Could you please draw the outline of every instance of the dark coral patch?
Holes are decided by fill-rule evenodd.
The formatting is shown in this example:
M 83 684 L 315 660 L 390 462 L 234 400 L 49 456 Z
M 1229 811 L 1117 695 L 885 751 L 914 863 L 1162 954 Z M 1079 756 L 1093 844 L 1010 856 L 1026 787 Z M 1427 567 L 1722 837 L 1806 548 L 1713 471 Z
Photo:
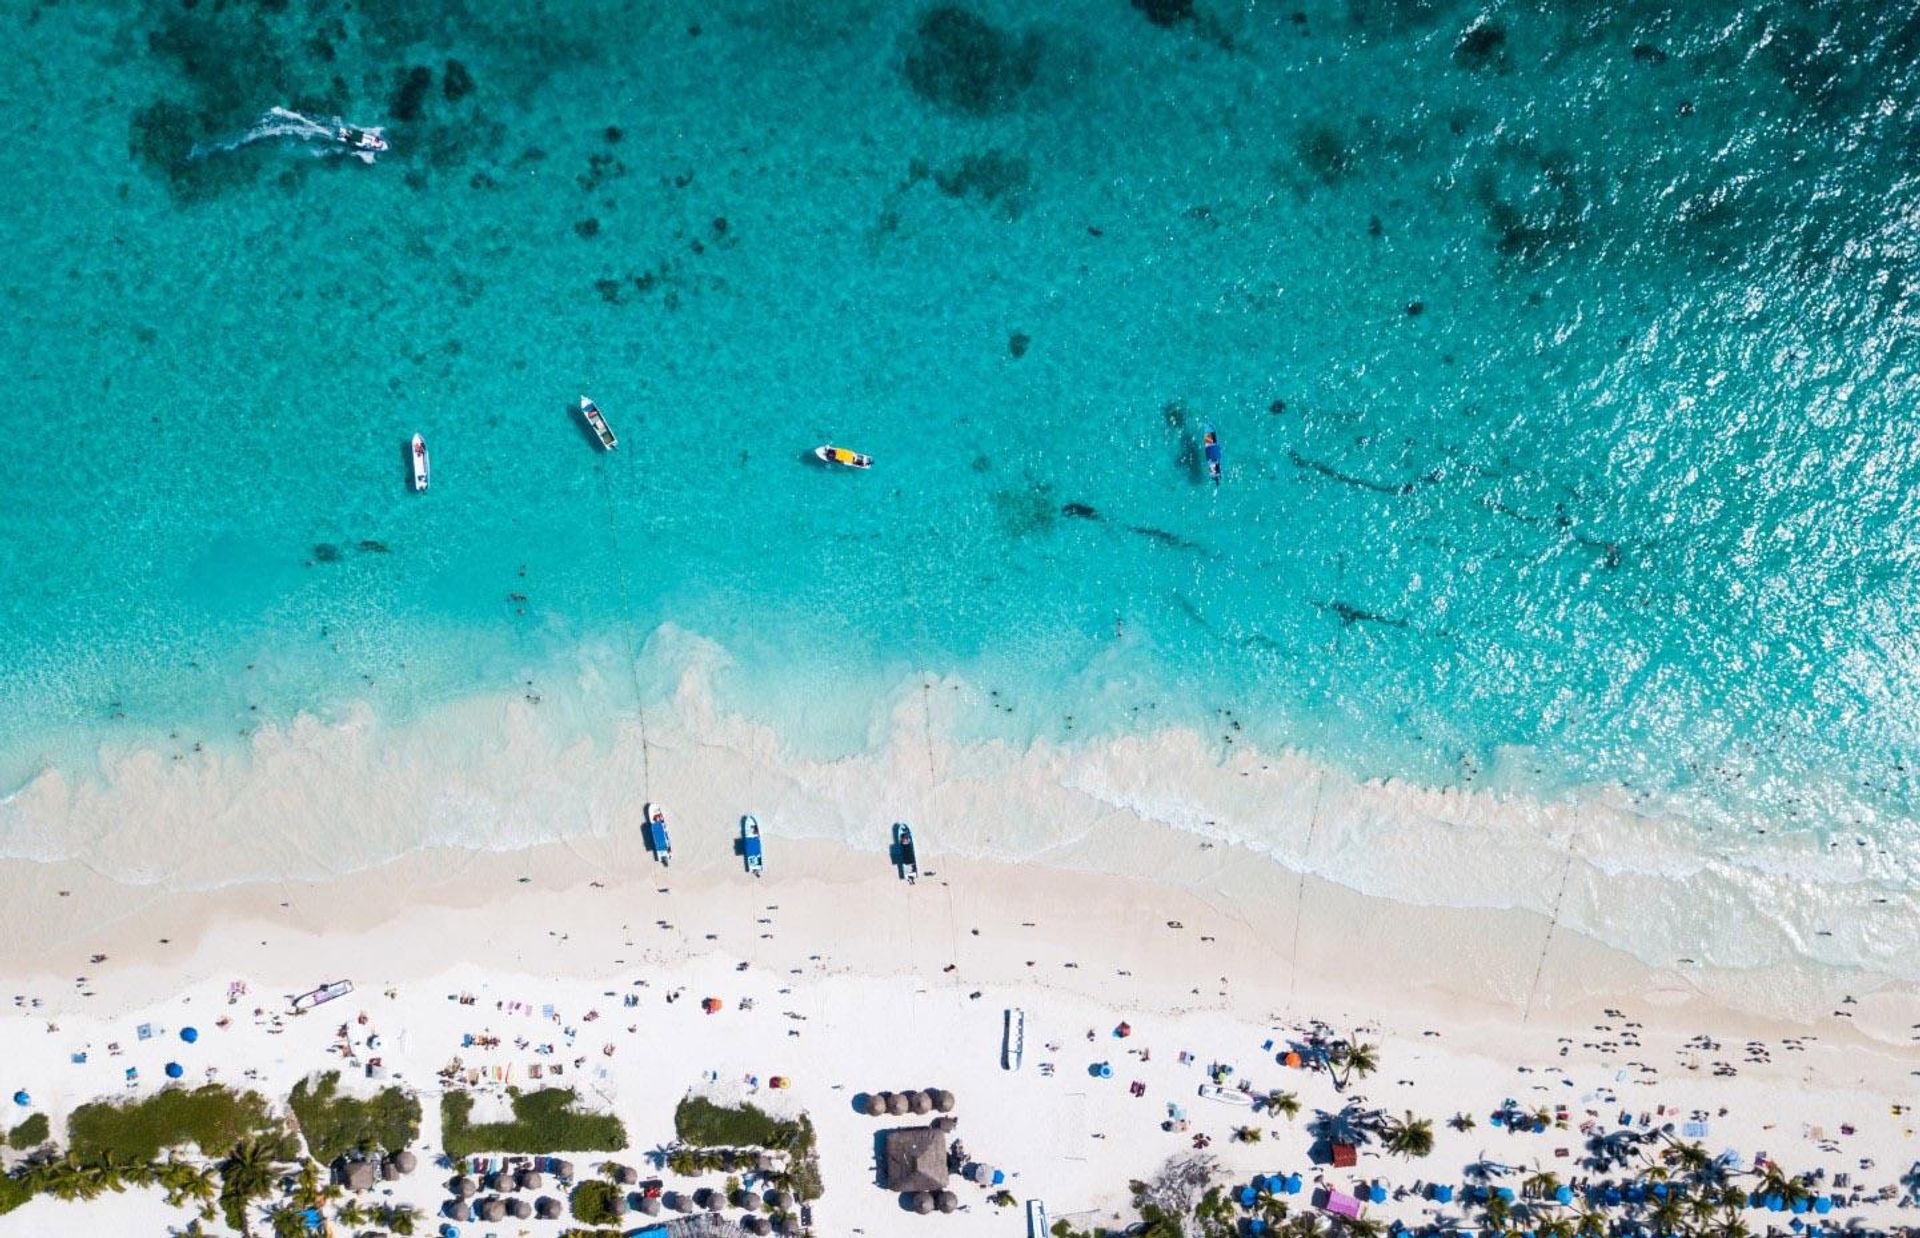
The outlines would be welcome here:
M 444 67 L 442 81 L 442 88 L 445 99 L 450 102 L 456 102 L 468 95 L 475 89 L 475 82 L 470 72 L 461 61 L 449 58 Z
M 931 9 L 920 18 L 905 63 L 905 75 L 912 90 L 927 102 L 971 116 L 988 116 L 1008 110 L 1037 77 L 1040 48 L 1038 37 L 1030 33 L 1019 38 L 996 27 L 966 9 L 949 5 Z
M 396 121 L 410 122 L 419 119 L 425 98 L 431 89 L 433 80 L 432 71 L 424 66 L 414 66 L 402 75 L 390 100 L 390 113 Z

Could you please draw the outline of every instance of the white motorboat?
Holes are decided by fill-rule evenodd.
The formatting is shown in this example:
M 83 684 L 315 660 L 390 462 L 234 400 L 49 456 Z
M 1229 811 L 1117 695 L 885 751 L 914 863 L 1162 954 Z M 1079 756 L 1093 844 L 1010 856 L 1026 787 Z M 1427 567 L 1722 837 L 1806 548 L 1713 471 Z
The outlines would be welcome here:
M 411 439 L 410 456 L 413 488 L 417 493 L 428 490 L 430 483 L 430 468 L 429 455 L 423 436 L 417 432 Z
M 580 398 L 579 405 L 582 415 L 596 435 L 603 449 L 611 451 L 617 447 L 617 439 L 596 404 L 584 395 Z

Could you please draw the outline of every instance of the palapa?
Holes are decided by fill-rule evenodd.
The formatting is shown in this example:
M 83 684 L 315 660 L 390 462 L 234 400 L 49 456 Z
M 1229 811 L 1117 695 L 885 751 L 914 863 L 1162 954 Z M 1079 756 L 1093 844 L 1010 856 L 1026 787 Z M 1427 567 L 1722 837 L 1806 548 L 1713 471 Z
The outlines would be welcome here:
M 946 1187 L 949 1178 L 946 1139 L 943 1133 L 927 1126 L 887 1131 L 883 1137 L 883 1164 L 886 1188 L 903 1193 L 938 1190 Z

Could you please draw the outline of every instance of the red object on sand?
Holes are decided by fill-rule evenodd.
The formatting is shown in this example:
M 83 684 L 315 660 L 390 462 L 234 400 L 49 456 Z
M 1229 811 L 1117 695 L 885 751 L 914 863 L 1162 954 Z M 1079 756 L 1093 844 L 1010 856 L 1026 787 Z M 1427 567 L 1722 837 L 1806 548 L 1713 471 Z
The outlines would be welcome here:
M 1357 1164 L 1357 1149 L 1353 1144 L 1335 1143 L 1331 1145 L 1332 1165 L 1337 1168 L 1351 1168 Z

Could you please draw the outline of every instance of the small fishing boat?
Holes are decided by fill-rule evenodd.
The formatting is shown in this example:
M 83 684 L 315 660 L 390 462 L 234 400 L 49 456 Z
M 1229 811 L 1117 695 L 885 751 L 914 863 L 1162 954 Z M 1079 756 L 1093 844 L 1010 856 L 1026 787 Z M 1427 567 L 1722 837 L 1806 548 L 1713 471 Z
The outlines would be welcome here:
M 671 845 L 664 811 L 659 805 L 650 802 L 645 805 L 645 820 L 643 824 L 643 838 L 648 849 L 663 866 L 670 865 Z
M 353 986 L 350 979 L 325 983 L 314 989 L 294 997 L 292 1001 L 292 1008 L 295 1013 L 304 1012 L 353 992 Z
M 1027 1203 L 1027 1217 L 1029 1229 L 1029 1238 L 1051 1238 L 1052 1230 L 1048 1210 L 1044 1202 L 1038 1199 L 1029 1199 Z
M 1199 1085 L 1198 1096 L 1226 1104 L 1252 1107 L 1255 1099 L 1251 1093 L 1237 1088 L 1231 1088 L 1211 1083 Z
M 814 454 L 822 463 L 864 470 L 872 467 L 872 460 L 870 456 L 828 444 L 816 448 Z
M 374 153 L 383 152 L 389 150 L 389 143 L 380 128 L 343 125 L 336 130 L 338 140 L 354 151 L 362 151 Z
M 1025 1014 L 1023 1008 L 1009 1008 L 1004 1012 L 1003 1027 L 1002 1067 L 1008 1071 L 1018 1071 L 1023 1063 Z
M 582 415 L 596 435 L 603 449 L 611 451 L 617 447 L 617 440 L 597 406 L 592 400 L 583 395 L 580 399 L 579 406 Z
M 763 875 L 763 853 L 760 827 L 756 817 L 750 814 L 742 817 L 740 849 L 747 872 L 757 878 Z
M 416 432 L 412 437 L 410 451 L 413 489 L 418 493 L 428 490 L 430 482 L 430 467 L 428 451 L 423 436 Z
M 1203 440 L 1204 455 L 1211 478 L 1217 487 L 1222 479 L 1222 450 L 1217 434 L 1210 424 L 1205 428 Z
M 901 876 L 910 884 L 915 882 L 919 874 L 914 841 L 910 827 L 905 823 L 896 823 L 893 828 L 895 862 Z

